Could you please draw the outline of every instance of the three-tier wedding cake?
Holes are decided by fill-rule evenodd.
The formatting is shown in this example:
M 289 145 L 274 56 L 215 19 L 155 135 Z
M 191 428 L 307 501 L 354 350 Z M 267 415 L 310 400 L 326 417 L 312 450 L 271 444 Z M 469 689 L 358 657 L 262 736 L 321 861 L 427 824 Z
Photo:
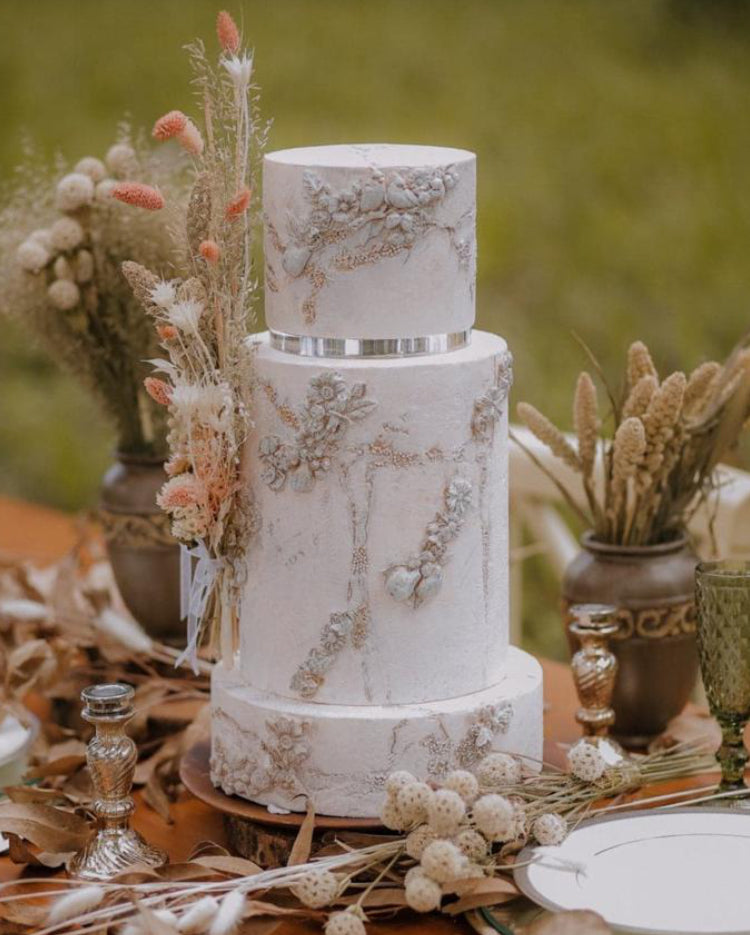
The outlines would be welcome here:
M 542 739 L 542 673 L 535 659 L 508 645 L 508 472 L 507 395 L 512 380 L 511 357 L 502 338 L 474 330 L 476 159 L 468 151 L 424 146 L 345 145 L 279 151 L 265 157 L 264 186 L 267 333 L 256 337 L 247 481 L 258 508 L 259 527 L 249 552 L 238 658 L 215 668 L 212 695 L 212 779 L 223 790 L 271 806 L 303 811 L 308 797 L 323 815 L 377 816 L 385 777 L 396 768 L 438 779 L 452 768 L 469 768 L 493 749 L 540 758 Z

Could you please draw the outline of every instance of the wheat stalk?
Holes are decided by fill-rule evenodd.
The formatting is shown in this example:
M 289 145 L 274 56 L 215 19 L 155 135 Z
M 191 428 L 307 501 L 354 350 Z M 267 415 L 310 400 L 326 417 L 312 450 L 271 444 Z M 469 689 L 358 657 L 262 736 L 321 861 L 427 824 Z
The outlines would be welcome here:
M 658 374 L 647 346 L 641 341 L 636 341 L 631 344 L 628 350 L 627 361 L 627 382 L 629 387 L 634 387 L 643 376 L 651 376 L 658 381 Z
M 656 390 L 658 386 L 658 379 L 649 373 L 640 378 L 634 386 L 632 386 L 623 406 L 622 413 L 623 420 L 633 417 L 640 417 L 645 414 Z
M 578 455 L 563 433 L 546 417 L 533 406 L 524 402 L 520 402 L 517 407 L 519 417 L 536 438 L 543 442 L 553 454 L 578 473 L 582 473 L 582 465 Z

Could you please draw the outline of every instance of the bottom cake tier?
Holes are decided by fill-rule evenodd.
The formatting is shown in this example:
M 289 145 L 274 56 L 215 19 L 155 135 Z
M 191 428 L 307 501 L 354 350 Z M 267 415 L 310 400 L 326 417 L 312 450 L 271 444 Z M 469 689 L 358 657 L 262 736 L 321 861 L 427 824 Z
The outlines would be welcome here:
M 491 751 L 505 751 L 540 761 L 542 754 L 542 674 L 540 664 L 530 655 L 512 647 L 507 658 L 506 674 L 497 684 L 483 691 L 439 702 L 385 706 L 351 706 L 304 702 L 254 690 L 243 681 L 240 670 L 217 665 L 212 678 L 212 740 L 211 775 L 213 783 L 225 791 L 265 805 L 303 812 L 309 798 L 319 814 L 349 817 L 376 817 L 382 804 L 384 782 L 390 772 L 405 768 L 420 778 L 439 779 L 452 768 L 470 769 Z

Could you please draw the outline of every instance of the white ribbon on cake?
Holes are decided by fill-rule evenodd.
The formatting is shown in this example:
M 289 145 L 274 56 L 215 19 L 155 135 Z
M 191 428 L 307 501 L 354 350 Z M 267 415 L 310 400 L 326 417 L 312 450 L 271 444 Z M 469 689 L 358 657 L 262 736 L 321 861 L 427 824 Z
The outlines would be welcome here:
M 203 539 L 199 539 L 194 547 L 190 548 L 184 545 L 180 546 L 180 608 L 181 620 L 187 619 L 187 646 L 175 662 L 176 668 L 188 660 L 194 673 L 198 675 L 198 641 L 201 624 L 209 597 L 214 588 L 222 563 L 220 559 L 212 558 Z

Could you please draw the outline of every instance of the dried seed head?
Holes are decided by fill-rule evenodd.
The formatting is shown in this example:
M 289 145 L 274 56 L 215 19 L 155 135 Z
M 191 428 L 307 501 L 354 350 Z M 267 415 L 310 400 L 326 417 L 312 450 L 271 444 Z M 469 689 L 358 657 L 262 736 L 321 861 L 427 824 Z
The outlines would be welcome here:
M 154 303 L 152 297 L 152 292 L 161 282 L 158 277 L 142 265 L 132 261 L 124 261 L 121 266 L 123 274 L 136 297 L 146 309 L 152 308 Z
M 643 376 L 653 376 L 658 382 L 658 374 L 647 346 L 641 341 L 636 341 L 630 345 L 628 350 L 627 373 L 627 381 L 630 388 L 634 387 Z
M 590 375 L 585 371 L 580 374 L 578 379 L 574 399 L 574 424 L 578 442 L 578 450 L 582 471 L 585 477 L 590 477 L 593 471 L 600 426 L 598 415 L 598 404 L 596 388 Z
M 621 485 L 634 475 L 645 454 L 646 444 L 646 434 L 642 421 L 634 416 L 624 420 L 619 426 L 616 432 L 613 444 L 613 479 L 616 484 Z
M 639 417 L 645 414 L 651 399 L 658 386 L 658 380 L 651 374 L 641 377 L 631 389 L 624 403 L 622 414 L 623 420 L 632 417 Z
M 704 411 L 711 401 L 717 386 L 722 367 L 718 362 L 708 361 L 698 366 L 691 374 L 687 383 L 683 406 L 685 415 L 694 416 Z
M 534 435 L 541 441 L 549 447 L 553 454 L 577 472 L 581 472 L 581 463 L 579 457 L 562 432 L 548 419 L 533 406 L 524 402 L 520 402 L 517 407 L 519 417 Z

